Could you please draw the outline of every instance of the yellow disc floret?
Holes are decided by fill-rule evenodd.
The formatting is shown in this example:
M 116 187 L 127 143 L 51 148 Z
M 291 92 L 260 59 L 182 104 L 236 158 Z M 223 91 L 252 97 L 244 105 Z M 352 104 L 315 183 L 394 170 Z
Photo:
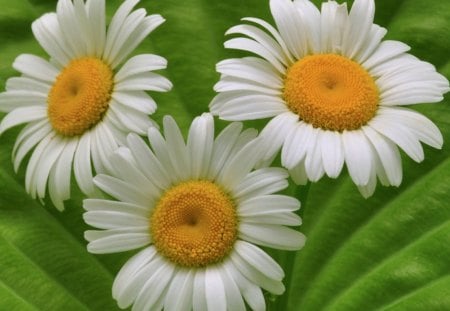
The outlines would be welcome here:
M 150 220 L 150 229 L 153 242 L 158 252 L 174 263 L 186 267 L 202 267 L 219 262 L 228 255 L 232 249 L 237 236 L 238 223 L 234 201 L 220 188 L 215 184 L 209 181 L 193 180 L 178 184 L 166 191 L 157 204 Z
M 113 89 L 114 84 L 113 79 L 113 73 L 110 67 L 101 60 L 96 58 L 87 57 L 74 60 L 67 65 L 58 76 L 48 96 L 48 116 L 53 129 L 60 134 L 66 136 L 73 136 L 80 135 L 98 123 L 102 118 L 108 107 Z
M 284 98 L 290 110 L 298 114 L 301 119 L 317 128 L 338 131 L 358 129 L 369 121 L 376 113 L 379 101 L 379 91 L 373 79 L 365 69 L 354 61 L 339 55 L 331 54 L 318 54 L 304 57 L 294 64 L 288 71 L 285 79 Z

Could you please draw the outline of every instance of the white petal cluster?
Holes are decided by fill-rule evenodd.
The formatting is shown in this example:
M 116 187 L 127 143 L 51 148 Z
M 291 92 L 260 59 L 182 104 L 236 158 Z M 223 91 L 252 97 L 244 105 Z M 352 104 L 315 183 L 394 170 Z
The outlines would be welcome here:
M 421 143 L 440 149 L 443 143 L 442 135 L 432 121 L 413 110 L 398 106 L 439 102 L 450 88 L 448 80 L 437 72 L 434 66 L 407 53 L 409 47 L 404 43 L 390 40 L 382 41 L 387 30 L 373 23 L 375 8 L 374 0 L 355 0 L 349 13 L 346 5 L 331 1 L 323 3 L 320 11 L 309 0 L 271 0 L 269 5 L 277 28 L 258 18 L 243 18 L 246 23 L 230 28 L 226 34 L 238 35 L 225 42 L 225 47 L 250 52 L 257 56 L 228 59 L 217 64 L 217 70 L 221 75 L 220 81 L 214 87 L 219 93 L 210 104 L 210 111 L 224 120 L 237 121 L 271 118 L 261 133 L 268 145 L 265 158 L 269 159 L 281 149 L 282 165 L 288 168 L 295 182 L 302 184 L 308 180 L 317 181 L 325 175 L 334 178 L 339 176 L 345 163 L 351 177 L 364 197 L 373 195 L 378 178 L 383 185 L 399 186 L 402 180 L 401 158 L 398 147 L 415 161 L 420 162 L 425 158 Z M 314 127 L 289 109 L 283 97 L 284 79 L 290 67 L 299 60 L 308 55 L 329 53 L 341 55 L 361 65 L 374 80 L 380 94 L 378 109 L 374 117 L 360 128 L 355 130 L 333 131 Z
M 279 249 L 296 250 L 303 246 L 305 239 L 301 233 L 288 227 L 301 225 L 301 219 L 293 212 L 299 209 L 300 203 L 297 199 L 275 193 L 287 187 L 287 172 L 280 168 L 269 168 L 253 169 L 260 156 L 262 146 L 253 129 L 242 131 L 242 123 L 231 123 L 214 139 L 214 123 L 211 114 L 204 114 L 194 120 L 190 128 L 186 144 L 176 122 L 170 117 L 164 118 L 164 138 L 156 128 L 149 128 L 148 136 L 151 148 L 137 134 L 130 134 L 127 139 L 128 148 L 120 147 L 110 161 L 115 169 L 113 175 L 97 175 L 94 180 L 96 186 L 117 200 L 101 199 L 88 199 L 84 201 L 84 219 L 88 224 L 102 230 L 90 230 L 84 235 L 89 242 L 88 251 L 95 253 L 110 253 L 129 250 L 147 246 L 125 264 L 114 281 L 113 296 L 122 308 L 133 305 L 132 310 L 177 310 L 245 310 L 244 299 L 253 310 L 265 310 L 265 302 L 261 288 L 278 295 L 284 292 L 282 281 L 284 274 L 280 266 L 255 244 Z M 219 186 L 227 192 L 236 204 L 236 212 L 239 220 L 238 237 L 231 252 L 219 263 L 201 268 L 189 268 L 179 266 L 160 254 L 152 243 L 152 237 L 149 227 L 151 214 L 162 194 L 174 185 L 190 180 L 208 180 Z
M 123 143 L 128 132 L 133 132 L 143 135 L 154 122 L 147 117 L 156 110 L 156 102 L 144 91 L 169 91 L 172 86 L 171 81 L 151 71 L 166 68 L 167 61 L 160 56 L 149 54 L 138 55 L 126 60 L 130 53 L 157 27 L 165 21 L 159 14 L 148 15 L 144 9 L 132 10 L 139 0 L 127 0 L 122 4 L 114 15 L 107 30 L 105 19 L 105 0 L 76 1 L 60 0 L 57 5 L 56 13 L 47 13 L 32 23 L 32 28 L 34 36 L 50 57 L 49 61 L 35 55 L 23 54 L 17 57 L 12 66 L 23 75 L 8 79 L 6 83 L 6 92 L 0 93 L 0 111 L 8 113 L 0 124 L 0 134 L 16 125 L 27 124 L 16 139 L 13 154 L 14 168 L 16 172 L 26 155 L 33 150 L 26 172 L 25 189 L 33 198 L 45 198 L 47 186 L 51 199 L 56 207 L 61 210 L 64 208 L 63 201 L 70 198 L 70 179 L 72 168 L 79 187 L 86 194 L 93 194 L 95 190 L 92 180 L 93 176 L 92 167 L 98 172 L 109 172 L 111 165 L 107 156 Z M 119 69 L 114 77 L 114 88 L 108 109 L 102 120 L 80 136 L 66 137 L 57 133 L 50 124 L 47 109 L 49 93 L 58 75 L 71 61 L 83 57 L 94 57 L 100 59 L 114 70 Z

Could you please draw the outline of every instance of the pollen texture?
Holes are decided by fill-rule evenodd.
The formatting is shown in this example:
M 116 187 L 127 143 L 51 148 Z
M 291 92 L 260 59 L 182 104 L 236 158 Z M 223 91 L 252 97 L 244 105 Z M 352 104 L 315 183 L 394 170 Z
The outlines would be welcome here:
M 153 242 L 158 252 L 177 265 L 188 267 L 204 267 L 221 261 L 232 249 L 237 236 L 238 221 L 234 202 L 222 189 L 212 182 L 200 180 L 194 180 L 181 183 L 169 189 L 159 200 L 151 217 L 150 228 Z
M 99 59 L 87 57 L 74 60 L 65 67 L 57 77 L 48 97 L 48 116 L 53 129 L 60 134 L 66 136 L 72 136 L 81 135 L 99 122 L 107 111 L 114 85 L 113 78 L 113 73 L 109 66 Z
M 335 131 L 354 130 L 366 124 L 376 113 L 379 101 L 379 91 L 373 79 L 365 69 L 354 61 L 339 55 L 331 54 L 319 54 L 304 57 L 295 63 L 286 73 L 284 88 L 284 98 L 290 110 L 299 115 L 300 119 L 311 124 L 316 128 Z

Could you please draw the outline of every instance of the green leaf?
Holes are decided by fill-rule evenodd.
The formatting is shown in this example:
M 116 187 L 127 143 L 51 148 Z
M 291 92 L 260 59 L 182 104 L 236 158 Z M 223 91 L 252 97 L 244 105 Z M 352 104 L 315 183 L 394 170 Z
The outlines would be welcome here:
M 270 310 L 414 310 L 450 310 L 450 185 L 450 150 L 447 140 L 450 136 L 450 113 L 447 105 L 450 99 L 447 94 L 444 103 L 412 107 L 432 119 L 442 131 L 446 143 L 442 151 L 425 147 L 425 162 L 418 164 L 403 156 L 404 178 L 400 188 L 386 188 L 379 186 L 374 196 L 366 201 L 345 174 L 336 180 L 325 179 L 310 186 L 287 190 L 297 194 L 302 202 L 303 225 L 299 229 L 309 237 L 305 248 L 298 252 L 270 251 L 286 271 L 286 293 L 280 297 L 268 297 Z M 82 220 L 82 194 L 73 186 L 73 198 L 67 202 L 65 212 L 59 213 L 46 199 L 45 206 L 30 198 L 24 190 L 24 165 L 16 175 L 12 168 L 10 153 L 19 129 L 12 129 L 0 137 L 0 310 L 119 310 L 111 296 L 112 281 L 120 268 L 134 252 L 108 255 L 94 255 L 87 253 L 83 233 L 88 227 Z M 239 23 L 240 18 L 248 16 L 260 17 L 271 22 L 268 1 L 254 0 L 240 1 L 167 0 L 163 1 L 144 1 L 139 5 L 151 13 L 158 13 L 167 19 L 134 53 L 157 53 L 169 59 L 168 69 L 163 72 L 175 85 L 170 93 L 153 94 L 159 105 L 155 118 L 159 123 L 165 114 L 172 114 L 185 131 L 195 116 L 208 110 L 208 104 L 214 95 L 212 87 L 219 78 L 214 66 L 218 61 L 241 54 L 223 49 L 224 33 L 228 28 Z M 401 1 L 377 0 L 376 22 L 389 29 L 387 38 L 402 41 L 411 46 L 413 54 L 436 65 L 439 71 L 450 78 L 450 64 L 448 53 L 450 46 L 450 1 L 405 0 Z M 43 13 L 55 10 L 56 0 L 0 0 L 0 87 L 11 76 L 17 75 L 10 65 L 20 53 L 31 53 L 47 57 L 31 34 L 31 23 Z M 107 0 L 107 10 L 110 17 L 122 1 Z M 247 126 L 263 126 L 263 122 L 249 122 Z M 227 123 L 219 122 L 219 129 Z

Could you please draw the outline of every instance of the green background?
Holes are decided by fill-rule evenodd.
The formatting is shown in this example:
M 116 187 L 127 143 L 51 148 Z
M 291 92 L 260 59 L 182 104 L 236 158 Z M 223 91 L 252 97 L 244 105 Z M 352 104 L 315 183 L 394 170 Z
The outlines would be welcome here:
M 306 247 L 298 253 L 270 251 L 286 271 L 286 293 L 279 297 L 267 296 L 269 310 L 294 310 L 309 311 L 332 310 L 396 310 L 419 311 L 450 310 L 450 150 L 449 146 L 450 128 L 449 95 L 441 104 L 418 105 L 413 108 L 423 113 L 436 123 L 444 135 L 444 149 L 438 151 L 425 146 L 425 160 L 419 165 L 403 155 L 404 180 L 399 188 L 378 187 L 374 196 L 367 200 L 363 199 L 345 172 L 338 180 L 323 179 L 317 183 L 297 189 L 292 186 L 285 192 L 298 195 L 303 204 L 301 211 L 304 223 L 299 229 L 308 236 Z M 29 198 L 24 189 L 24 164 L 17 175 L 13 172 L 10 155 L 15 138 L 20 129 L 16 128 L 0 136 L 0 310 L 117 310 L 116 304 L 111 297 L 111 287 L 115 274 L 134 252 L 109 255 L 92 255 L 86 252 L 83 234 L 87 227 L 82 220 L 82 194 L 73 186 L 73 198 L 67 202 L 65 211 L 59 214 L 47 200 L 45 207 Z M 134 53 L 156 53 L 169 59 L 168 69 L 163 72 L 174 84 L 173 91 L 165 94 L 154 94 L 159 106 L 155 118 L 159 122 L 164 114 L 172 114 L 185 131 L 196 115 L 208 110 L 207 105 L 214 95 L 212 88 L 219 77 L 214 68 L 217 61 L 241 54 L 223 49 L 224 32 L 245 16 L 261 17 L 272 22 L 267 1 L 255 0 L 228 0 L 224 1 L 198 0 L 143 0 L 139 6 L 146 7 L 149 13 L 159 13 L 167 19 Z M 450 0 L 376 0 L 376 22 L 389 30 L 387 38 L 403 41 L 412 47 L 411 53 L 434 64 L 440 72 L 450 78 Z M 31 22 L 44 13 L 55 10 L 56 0 L 0 0 L 0 82 L 2 89 L 6 79 L 17 74 L 10 65 L 20 53 L 32 53 L 46 57 L 31 33 Z M 109 18 L 121 1 L 107 0 Z M 245 124 L 260 128 L 265 121 Z M 224 127 L 225 122 L 219 122 L 218 128 Z

